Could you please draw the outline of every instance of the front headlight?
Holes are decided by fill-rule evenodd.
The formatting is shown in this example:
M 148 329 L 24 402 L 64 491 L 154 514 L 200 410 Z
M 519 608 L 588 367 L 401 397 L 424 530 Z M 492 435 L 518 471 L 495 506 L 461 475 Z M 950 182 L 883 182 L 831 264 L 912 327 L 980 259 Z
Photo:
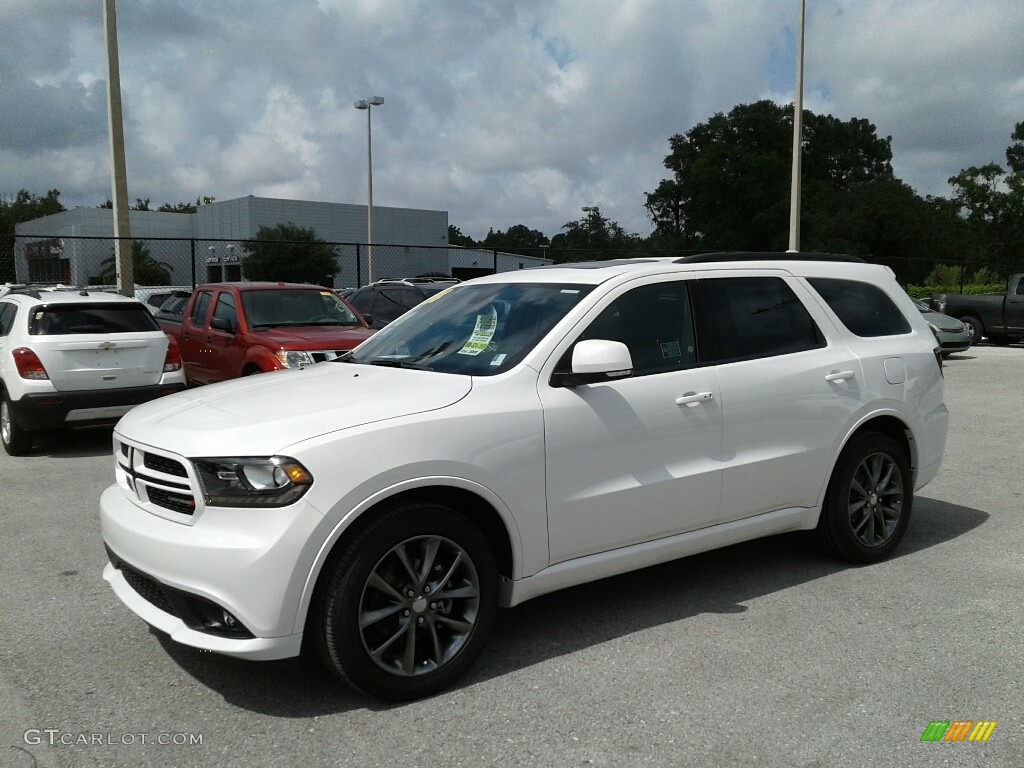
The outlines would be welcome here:
M 245 507 L 278 507 L 288 505 L 300 499 L 312 483 L 312 477 L 300 463 L 288 457 L 265 457 L 201 458 L 192 460 L 202 487 L 205 503 L 210 506 Z
M 274 354 L 279 363 L 286 368 L 296 368 L 304 366 L 313 365 L 314 362 L 311 355 L 305 351 L 297 351 L 279 350 Z

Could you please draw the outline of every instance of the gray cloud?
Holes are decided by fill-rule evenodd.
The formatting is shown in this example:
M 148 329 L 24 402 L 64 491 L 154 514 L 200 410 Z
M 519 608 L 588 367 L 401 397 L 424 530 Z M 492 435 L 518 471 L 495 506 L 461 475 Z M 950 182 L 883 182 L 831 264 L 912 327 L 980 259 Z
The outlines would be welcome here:
M 353 108 L 354 100 L 380 94 L 386 103 L 373 111 L 374 197 L 378 204 L 449 210 L 451 222 L 473 237 L 520 223 L 553 235 L 585 205 L 595 205 L 630 231 L 649 232 L 642 196 L 667 175 L 662 165 L 669 137 L 735 105 L 767 97 L 792 100 L 796 4 L 777 0 L 541 0 L 512 3 L 459 0 L 428 4 L 389 0 L 220 0 L 203 4 L 182 0 L 120 2 L 118 16 L 130 196 L 172 202 L 210 194 L 222 199 L 253 193 L 359 203 L 365 199 L 366 113 Z M 807 4 L 806 107 L 843 118 L 865 117 L 893 139 L 895 171 L 922 194 L 949 194 L 946 179 L 966 166 L 1002 160 L 1024 96 L 1019 40 L 1024 32 L 1024 8 L 998 0 L 902 0 L 832 0 Z M 102 11 L 96 0 L 12 0 L 0 7 L 0 24 L 8 33 L 0 53 L 0 155 L 3 191 L 61 189 L 65 204 L 95 205 L 109 196 L 105 126 Z

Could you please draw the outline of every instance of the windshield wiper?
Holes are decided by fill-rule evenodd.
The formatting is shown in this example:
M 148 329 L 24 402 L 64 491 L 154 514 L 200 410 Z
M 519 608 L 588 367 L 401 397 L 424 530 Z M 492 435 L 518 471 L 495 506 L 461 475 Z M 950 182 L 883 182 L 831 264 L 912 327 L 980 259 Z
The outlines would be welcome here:
M 407 359 L 387 358 L 376 358 L 363 361 L 357 361 L 372 365 L 386 367 L 403 368 L 421 370 L 429 370 L 426 366 L 416 363 L 409 362 Z

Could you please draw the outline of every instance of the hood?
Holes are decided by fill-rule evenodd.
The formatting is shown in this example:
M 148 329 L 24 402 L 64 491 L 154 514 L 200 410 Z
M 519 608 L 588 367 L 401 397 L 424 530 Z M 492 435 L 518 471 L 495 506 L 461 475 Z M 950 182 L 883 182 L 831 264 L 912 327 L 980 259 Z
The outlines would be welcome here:
M 121 419 L 115 430 L 126 438 L 186 456 L 274 455 L 293 443 L 347 428 L 447 407 L 465 397 L 472 388 L 472 377 L 404 369 L 342 363 L 323 363 L 302 369 L 289 369 L 191 389 L 137 406 Z
M 947 315 L 933 311 L 929 311 L 923 313 L 926 320 L 931 323 L 940 330 L 947 331 L 958 331 L 963 329 L 964 325 L 961 321 Z
M 272 327 L 250 330 L 256 337 L 271 345 L 278 344 L 282 348 L 289 350 L 302 350 L 306 351 L 352 349 L 374 333 L 374 329 L 361 326 L 299 326 L 297 327 Z

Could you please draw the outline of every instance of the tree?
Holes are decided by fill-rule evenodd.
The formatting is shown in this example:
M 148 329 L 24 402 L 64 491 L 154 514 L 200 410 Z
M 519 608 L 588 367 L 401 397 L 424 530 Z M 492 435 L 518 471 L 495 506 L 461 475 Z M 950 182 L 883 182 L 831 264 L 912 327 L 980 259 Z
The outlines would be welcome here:
M 473 247 L 478 244 L 470 237 L 463 234 L 457 226 L 449 224 L 448 229 L 448 244 L 465 247 Z
M 575 261 L 587 261 L 613 257 L 624 252 L 638 252 L 644 242 L 638 234 L 627 233 L 621 225 L 602 215 L 597 207 L 590 207 L 585 211 L 585 215 L 578 220 L 567 222 L 562 228 L 564 232 L 554 236 L 551 240 L 550 256 L 555 262 Z
M 484 240 L 479 244 L 484 247 L 510 253 L 518 253 L 528 255 L 535 255 L 540 247 L 549 245 L 549 240 L 542 232 L 530 229 L 523 224 L 512 225 L 507 231 L 490 229 Z
M 169 264 L 154 259 L 144 241 L 134 240 L 131 249 L 134 283 L 138 285 L 169 285 L 171 281 L 171 268 Z M 114 284 L 116 280 L 116 267 L 115 256 L 111 255 L 101 263 L 102 269 L 99 275 L 89 281 L 95 284 Z
M 674 176 L 647 196 L 647 207 L 655 226 L 655 233 L 681 247 L 721 248 L 741 250 L 784 250 L 788 243 L 792 147 L 792 107 L 765 100 L 734 107 L 728 114 L 718 113 L 686 133 L 669 138 L 671 152 L 665 159 L 665 166 Z M 845 122 L 831 116 L 818 116 L 805 110 L 803 121 L 803 212 L 813 215 L 818 195 L 827 190 L 851 191 L 865 184 L 892 179 L 890 138 L 877 138 L 873 124 L 858 118 Z M 834 199 L 826 202 L 835 209 Z
M 55 189 L 49 190 L 44 196 L 40 197 L 23 189 L 12 198 L 5 196 L 0 196 L 0 234 L 13 234 L 15 230 L 15 225 L 22 222 L 54 214 L 66 210 L 65 206 L 59 201 L 60 191 Z
M 246 254 L 242 260 L 242 271 L 248 280 L 266 280 L 321 284 L 330 284 L 337 267 L 336 257 L 330 246 L 311 229 L 303 228 L 290 222 L 271 227 L 259 226 L 255 240 L 245 243 Z

